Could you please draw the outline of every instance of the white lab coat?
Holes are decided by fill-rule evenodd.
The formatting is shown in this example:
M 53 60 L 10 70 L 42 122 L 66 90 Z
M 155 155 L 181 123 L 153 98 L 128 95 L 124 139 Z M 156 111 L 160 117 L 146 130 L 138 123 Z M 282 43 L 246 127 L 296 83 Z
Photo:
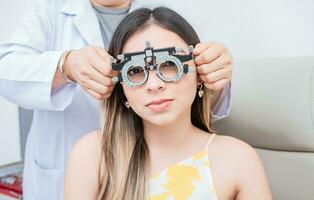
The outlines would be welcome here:
M 83 91 L 79 85 L 69 84 L 51 96 L 51 87 L 52 81 L 60 55 L 64 50 L 81 48 L 90 45 L 103 46 L 98 20 L 88 0 L 46 0 L 37 0 L 35 5 L 24 17 L 19 27 L 13 34 L 8 42 L 0 46 L 0 95 L 25 108 L 34 110 L 33 122 L 27 142 L 26 149 L 24 180 L 24 200 L 55 200 L 62 199 L 63 180 L 68 154 L 73 143 L 84 134 L 99 128 L 99 102 Z M 131 10 L 140 6 L 139 1 L 133 1 Z
M 63 181 L 68 155 L 72 146 L 78 138 L 87 133 L 99 128 L 99 102 L 85 92 L 79 85 L 69 84 L 51 95 L 51 85 L 59 58 L 63 51 L 71 49 L 78 49 L 90 45 L 103 46 L 98 20 L 90 4 L 90 0 L 37 0 L 34 8 L 27 13 L 20 25 L 7 43 L 0 45 L 0 95 L 25 108 L 34 110 L 33 121 L 26 146 L 24 180 L 24 200 L 57 200 L 62 199 L 63 191 Z M 134 1 L 131 6 L 131 10 L 143 5 L 149 5 L 144 1 L 140 2 Z

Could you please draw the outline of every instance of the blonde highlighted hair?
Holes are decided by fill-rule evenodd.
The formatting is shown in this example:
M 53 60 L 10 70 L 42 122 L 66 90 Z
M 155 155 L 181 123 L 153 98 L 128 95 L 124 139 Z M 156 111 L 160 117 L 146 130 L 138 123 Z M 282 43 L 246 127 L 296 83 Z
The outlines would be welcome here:
M 148 147 L 144 139 L 142 119 L 131 109 L 124 107 L 125 97 L 120 83 L 116 85 L 111 97 L 101 102 L 102 109 L 101 114 L 102 152 L 101 156 L 102 162 L 99 173 L 102 174 L 99 179 L 99 199 L 104 200 L 143 200 L 147 199 L 147 184 L 150 161 Z M 117 28 L 112 38 L 108 52 L 115 57 L 122 52 L 123 46 L 127 40 L 131 36 L 137 31 L 146 27 L 153 23 L 158 25 L 177 34 L 189 45 L 195 45 L 200 42 L 196 33 L 190 24 L 185 19 L 175 12 L 167 8 L 161 7 L 153 9 L 142 8 L 135 11 L 126 16 Z M 204 89 L 204 95 L 202 98 L 196 97 L 192 105 L 191 114 L 191 121 L 193 125 L 207 132 L 212 132 L 210 115 L 211 111 L 210 104 L 210 100 L 208 90 Z

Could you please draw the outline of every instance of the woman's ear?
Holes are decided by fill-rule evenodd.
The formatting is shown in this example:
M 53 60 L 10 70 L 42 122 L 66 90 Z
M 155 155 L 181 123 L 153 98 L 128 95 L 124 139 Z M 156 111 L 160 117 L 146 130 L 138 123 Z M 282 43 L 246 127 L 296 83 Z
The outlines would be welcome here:
M 197 86 L 201 85 L 202 83 L 203 85 L 203 81 L 199 78 L 201 77 L 197 76 Z
M 204 83 L 203 82 L 198 74 L 197 75 L 197 85 Z

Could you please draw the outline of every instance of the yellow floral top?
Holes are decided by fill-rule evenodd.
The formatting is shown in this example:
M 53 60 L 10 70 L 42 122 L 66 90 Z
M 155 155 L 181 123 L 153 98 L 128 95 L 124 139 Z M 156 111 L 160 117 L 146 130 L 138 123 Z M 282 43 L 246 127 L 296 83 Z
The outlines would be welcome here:
M 203 150 L 183 160 L 170 166 L 154 176 L 149 180 L 149 200 L 217 200 L 217 196 L 215 190 L 213 179 L 210 167 L 210 163 L 208 153 L 208 148 L 215 134 L 212 134 Z

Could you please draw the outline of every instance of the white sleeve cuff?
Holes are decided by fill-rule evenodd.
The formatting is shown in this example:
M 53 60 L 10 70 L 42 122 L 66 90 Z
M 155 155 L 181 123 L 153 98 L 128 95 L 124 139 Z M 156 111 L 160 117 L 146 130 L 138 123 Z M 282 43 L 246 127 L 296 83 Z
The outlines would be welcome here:
M 228 116 L 230 112 L 231 108 L 231 82 L 229 82 L 229 84 L 225 86 L 222 93 L 214 107 L 212 108 L 211 113 L 212 118 L 212 122 L 222 119 Z
M 77 85 L 76 83 L 69 83 L 65 85 L 60 87 L 52 93 L 51 94 L 51 105 L 53 106 L 53 110 L 60 111 L 62 111 L 70 105 L 72 101 L 76 91 Z

